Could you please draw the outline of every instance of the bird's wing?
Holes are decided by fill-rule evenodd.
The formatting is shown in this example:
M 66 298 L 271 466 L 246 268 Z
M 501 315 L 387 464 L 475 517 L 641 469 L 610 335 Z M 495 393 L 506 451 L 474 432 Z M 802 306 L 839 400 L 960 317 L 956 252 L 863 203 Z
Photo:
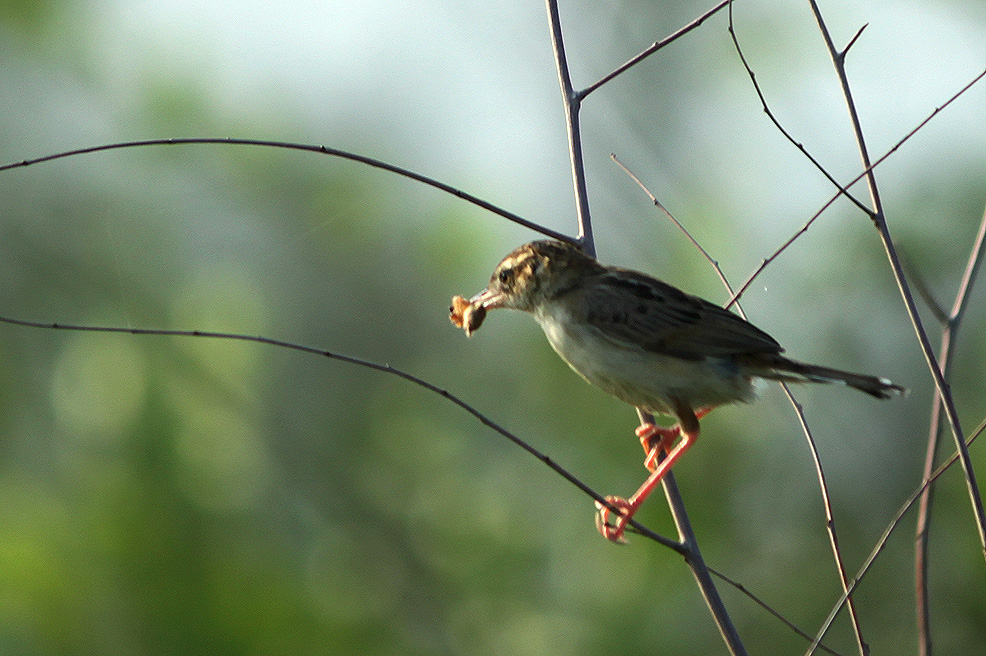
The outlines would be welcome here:
M 580 305 L 584 313 L 583 319 L 607 338 L 623 346 L 693 360 L 716 357 L 783 352 L 782 348 L 772 337 L 740 317 L 717 305 L 686 293 L 657 279 L 634 271 L 617 269 L 602 274 L 582 291 L 584 296 Z

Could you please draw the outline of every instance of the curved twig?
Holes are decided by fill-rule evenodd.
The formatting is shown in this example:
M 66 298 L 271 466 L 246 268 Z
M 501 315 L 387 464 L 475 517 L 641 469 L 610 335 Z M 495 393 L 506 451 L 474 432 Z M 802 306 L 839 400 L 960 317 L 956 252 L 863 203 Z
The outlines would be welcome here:
M 529 453 L 595 501 L 604 504 L 614 512 L 620 512 L 604 498 L 553 459 L 503 427 L 454 394 L 419 377 L 387 364 L 382 364 L 314 347 L 268 337 L 217 331 L 99 326 L 33 321 L 0 316 L 0 323 L 22 327 L 70 331 L 159 336 L 193 337 L 251 342 L 313 354 L 374 370 L 401 378 L 445 398 L 470 414 L 482 423 Z M 631 520 L 630 525 L 640 534 L 676 551 L 684 556 L 688 556 L 688 550 L 680 543 L 660 535 L 635 521 Z
M 955 101 L 986 76 L 986 68 L 942 104 L 935 109 L 880 157 L 847 184 L 845 189 L 849 189 L 857 182 L 865 177 L 894 153 L 944 109 Z M 841 190 L 832 197 L 800 228 L 770 256 L 764 259 L 758 267 L 739 288 L 730 300 L 724 305 L 727 309 L 738 300 L 770 262 L 775 259 L 805 232 L 820 217 L 823 212 L 840 198 L 844 194 Z
M 584 98 L 597 89 L 616 77 L 642 61 L 652 54 L 665 47 L 687 33 L 700 26 L 703 22 L 726 6 L 732 4 L 733 0 L 723 0 L 692 21 L 673 33 L 661 40 L 656 42 L 596 82 L 577 93 L 580 99 Z
M 805 656 L 812 656 L 820 646 L 820 642 L 828 632 L 835 618 L 845 603 L 847 598 L 855 589 L 869 570 L 906 513 L 914 504 L 927 488 L 933 483 L 948 469 L 960 459 L 960 452 L 956 451 L 950 459 L 937 468 L 933 474 L 919 486 L 917 490 L 908 498 L 888 525 L 858 572 L 851 580 L 847 589 L 837 601 L 817 633 L 810 649 L 806 652 Z M 986 419 L 984 419 L 974 431 L 965 443 L 966 447 L 972 444 L 986 429 Z
M 579 230 L 579 242 L 588 254 L 595 255 L 595 250 L 590 216 L 579 125 L 579 113 L 582 99 L 585 94 L 576 92 L 572 84 L 565 51 L 557 0 L 546 0 L 549 25 L 566 115 Z M 675 519 L 681 541 L 688 550 L 686 558 L 728 649 L 735 656 L 746 655 L 746 650 L 705 565 L 680 496 L 676 494 L 677 489 L 672 479 L 670 486 L 665 485 L 664 490 Z
M 313 145 L 269 140 L 202 137 L 204 138 L 174 138 L 128 141 L 70 150 L 36 158 L 0 165 L 0 172 L 73 156 L 117 149 L 149 146 L 203 144 L 242 145 L 280 148 L 318 153 L 346 159 L 391 172 L 435 188 L 489 211 L 520 225 L 552 238 L 571 243 L 577 243 L 573 238 L 531 221 L 471 194 L 427 176 L 415 172 L 377 159 L 322 145 Z
M 951 310 L 944 319 L 941 343 L 938 351 L 944 380 L 948 381 L 950 377 L 958 330 L 971 296 L 971 290 L 986 252 L 986 211 L 984 211 L 975 242 L 971 252 Z M 916 528 L 915 563 L 915 590 L 920 656 L 928 656 L 931 652 L 931 632 L 927 577 L 930 517 L 933 494 L 933 486 L 927 486 L 921 496 Z M 933 401 L 924 469 L 923 480 L 928 480 L 932 473 L 939 444 L 942 425 L 941 420 L 942 405 L 940 396 L 935 395 Z
M 953 433 L 964 472 L 983 554 L 986 558 L 986 518 L 975 475 L 963 435 L 952 396 L 917 309 L 887 224 L 878 188 L 850 86 L 845 66 L 845 57 L 849 46 L 840 51 L 835 46 L 816 1 L 808 0 L 831 58 L 842 88 L 861 160 L 864 167 L 872 204 L 870 215 L 879 234 L 907 311 L 933 378 L 947 418 Z M 857 634 L 861 654 L 866 654 L 866 645 Z M 844 584 L 846 598 L 850 593 L 850 587 Z
M 986 558 L 986 515 L 973 466 L 965 442 L 953 398 L 918 311 L 888 227 L 865 140 L 845 69 L 845 50 L 837 50 L 815 0 L 809 0 L 813 12 L 831 57 L 842 87 L 861 159 L 866 172 L 866 178 L 873 207 L 872 217 L 879 234 L 908 314 L 942 402 L 943 408 L 954 437 L 966 478 L 966 482 L 983 557 Z
M 862 654 L 868 653 L 868 648 L 863 640 L 857 610 L 852 597 L 849 591 L 846 571 L 839 545 L 827 482 L 815 441 L 807 423 L 802 406 L 793 396 L 787 383 L 781 383 L 786 395 L 794 408 L 807 439 L 818 479 L 826 519 L 825 524 L 837 571 L 843 589 L 846 593 L 846 604 L 849 610 L 853 630 Z
M 728 14 L 729 23 L 728 30 L 737 53 L 749 77 L 763 109 L 768 118 L 787 140 L 791 143 L 849 200 L 864 212 L 868 213 L 871 211 L 866 206 L 841 185 L 807 149 L 802 143 L 796 140 L 780 122 L 770 108 L 754 72 L 749 64 L 741 47 L 735 30 L 733 17 L 732 4 L 730 4 Z
M 813 641 L 813 637 L 778 612 L 754 594 L 741 583 L 732 579 L 724 574 L 711 567 L 708 567 L 710 573 L 721 580 L 732 586 L 770 614 L 787 626 L 798 635 L 809 641 Z M 819 649 L 835 656 L 841 656 L 839 653 L 823 644 L 819 644 Z
M 787 383 L 781 382 L 781 386 L 797 415 L 802 430 L 806 437 L 818 477 L 826 520 L 826 525 L 834 555 L 835 562 L 842 579 L 845 580 L 845 570 L 835 530 L 835 524 L 826 479 L 814 438 L 801 405 L 794 396 Z M 624 165 L 614 154 L 610 156 L 638 185 L 650 199 L 654 205 L 660 209 L 701 253 L 713 268 L 728 293 L 733 295 L 732 287 L 717 261 L 707 252 L 691 234 L 656 197 L 637 176 Z M 747 315 L 741 306 L 736 302 L 737 311 L 740 316 L 747 320 Z M 689 540 L 683 539 L 687 546 Z

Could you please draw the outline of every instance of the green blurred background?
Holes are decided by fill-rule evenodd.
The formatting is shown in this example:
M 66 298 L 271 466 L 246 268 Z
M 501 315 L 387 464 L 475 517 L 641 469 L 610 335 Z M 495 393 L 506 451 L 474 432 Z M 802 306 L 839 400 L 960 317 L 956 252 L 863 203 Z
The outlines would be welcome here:
M 395 378 L 310 355 L 243 343 L 2 328 L 0 332 L 0 654 L 713 654 L 725 651 L 682 558 L 639 537 L 621 549 L 603 541 L 592 527 L 592 502 L 548 469 L 441 398 Z M 0 314 L 33 320 L 258 333 L 393 365 L 457 394 L 570 469 L 601 493 L 628 494 L 644 476 L 632 410 L 585 385 L 557 359 L 530 318 L 496 313 L 470 341 L 445 318 L 450 296 L 481 290 L 495 262 L 533 234 L 416 183 L 328 157 L 258 147 L 192 146 L 131 149 L 78 157 L 0 173 Z M 38 2 L 0 1 L 0 163 L 127 139 L 204 136 L 280 139 L 345 148 L 424 172 L 561 231 L 574 232 L 564 124 L 543 10 L 539 3 L 241 2 Z M 706 262 L 607 158 L 616 151 L 739 283 L 833 193 L 827 182 L 768 124 L 718 18 L 590 97 L 584 111 L 587 163 L 600 258 L 640 268 L 716 301 L 727 298 Z M 909 398 L 883 403 L 831 386 L 798 390 L 827 470 L 843 553 L 853 573 L 920 476 L 932 387 L 870 222 L 841 201 L 759 279 L 743 300 L 750 316 L 799 358 L 889 376 L 913 389 Z M 773 385 L 756 405 L 724 409 L 704 420 L 704 438 L 675 471 L 707 559 L 812 633 L 839 595 L 811 460 L 789 404 Z M 837 43 L 870 22 L 849 60 L 872 152 L 880 154 L 982 68 L 986 5 L 930 0 L 908 3 L 860 2 L 827 7 Z M 910 265 L 948 306 L 986 201 L 986 88 L 977 86 L 878 170 L 893 230 Z M 843 181 L 859 171 L 838 86 L 804 3 L 774 1 L 736 5 L 739 34 L 781 121 Z M 932 615 L 939 654 L 986 653 L 986 579 L 961 475 L 954 470 L 938 486 L 932 540 Z M 584 86 L 706 9 L 709 2 L 574 4 L 561 3 L 575 83 Z M 864 633 L 877 655 L 914 652 L 911 516 L 858 591 Z M 978 286 L 963 330 L 953 385 L 962 419 L 970 429 L 983 418 L 984 285 Z M 751 654 L 802 653 L 806 643 L 733 589 L 722 593 Z M 657 497 L 637 516 L 658 531 L 674 535 L 664 500 Z M 844 615 L 827 641 L 843 653 L 854 653 Z M 972 453 L 983 475 L 983 448 Z

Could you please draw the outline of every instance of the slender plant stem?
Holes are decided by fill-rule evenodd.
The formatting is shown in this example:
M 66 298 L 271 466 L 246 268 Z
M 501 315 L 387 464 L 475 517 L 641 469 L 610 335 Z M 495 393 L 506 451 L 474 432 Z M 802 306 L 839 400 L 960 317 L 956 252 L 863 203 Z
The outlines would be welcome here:
M 916 126 L 908 132 L 870 166 L 866 168 L 846 185 L 844 189 L 849 189 L 857 182 L 865 177 L 872 170 L 885 161 L 943 110 L 950 105 L 986 76 L 985 68 L 946 101 L 936 108 Z M 797 231 L 789 238 L 770 256 L 764 259 L 756 269 L 739 288 L 725 305 L 726 309 L 731 307 L 744 293 L 766 267 L 810 228 L 813 223 L 833 204 L 844 194 L 841 190 L 833 196 Z M 872 211 L 866 208 L 866 213 L 872 217 Z
M 456 395 L 419 377 L 387 364 L 382 364 L 314 347 L 268 337 L 217 331 L 99 326 L 33 321 L 0 316 L 0 323 L 22 327 L 71 331 L 141 335 L 146 336 L 170 336 L 230 340 L 256 343 L 313 354 L 377 371 L 398 377 L 443 397 L 467 412 L 484 424 L 526 451 L 594 500 L 605 505 L 616 513 L 621 512 L 602 496 L 550 457 L 500 425 Z M 689 551 L 680 543 L 660 535 L 631 519 L 629 523 L 637 532 L 687 557 Z
M 735 30 L 732 4 L 730 4 L 728 14 L 729 23 L 728 30 L 738 56 L 749 77 L 763 109 L 768 118 L 786 139 L 791 143 L 835 186 L 839 189 L 840 193 L 863 211 L 869 213 L 869 209 L 838 182 L 835 178 L 807 149 L 803 144 L 795 139 L 791 134 L 780 122 L 769 106 L 755 74 L 741 47 Z
M 572 84 L 566 56 L 557 0 L 546 0 L 551 39 L 561 88 L 566 119 L 578 224 L 578 240 L 585 252 L 591 256 L 595 256 L 595 251 L 582 149 L 579 116 L 581 101 Z
M 804 417 L 803 409 L 790 392 L 788 386 L 784 385 L 785 392 L 796 411 L 808 440 L 821 491 L 826 520 L 825 524 L 833 554 L 839 579 L 844 592 L 848 590 L 848 583 L 846 571 L 838 544 L 838 539 L 826 480 L 817 448 Z M 839 189 L 839 193 L 844 195 L 859 207 L 866 211 L 865 206 L 845 189 L 781 124 L 771 111 L 754 73 L 741 49 L 734 27 L 732 8 L 730 5 L 729 18 L 729 31 L 738 55 L 750 78 L 764 111 L 785 138 L 795 145 L 826 178 Z M 847 605 L 856 642 L 861 656 L 867 656 L 869 649 L 863 637 L 857 608 L 851 596 L 847 594 Z M 809 223 L 802 230 L 796 233 L 781 249 L 786 247 L 807 230 Z M 765 259 L 760 270 L 769 263 Z
M 575 243 L 573 238 L 531 221 L 471 194 L 437 180 L 402 167 L 391 164 L 381 160 L 322 145 L 313 145 L 279 141 L 250 139 L 201 137 L 203 138 L 172 138 L 129 141 L 76 149 L 31 159 L 0 165 L 0 172 L 73 156 L 111 150 L 137 147 L 202 144 L 260 146 L 304 151 L 333 156 L 361 163 L 376 168 L 382 169 L 433 187 L 530 229 L 555 239 Z
M 594 256 L 595 250 L 589 208 L 579 125 L 579 114 L 582 96 L 574 90 L 565 53 L 561 23 L 556 0 L 545 0 L 552 42 L 562 93 L 567 122 L 571 161 L 579 228 L 579 240 L 587 254 Z M 745 655 L 746 651 L 699 552 L 697 543 L 680 496 L 670 494 L 665 486 L 666 495 L 677 525 L 682 543 L 690 550 L 686 558 L 723 638 L 733 656 Z M 685 528 L 689 529 L 687 533 L 681 532 Z
M 721 580 L 732 586 L 770 614 L 779 620 L 798 635 L 809 641 L 813 641 L 813 637 L 779 613 L 754 594 L 743 585 L 711 567 L 708 567 L 710 573 Z M 823 644 L 819 644 L 819 649 L 835 656 L 840 656 L 842 655 Z
M 317 348 L 267 337 L 212 331 L 96 326 L 33 321 L 0 316 L 0 323 L 27 328 L 154 336 L 193 337 L 242 341 L 283 348 L 321 356 L 396 376 L 441 396 L 466 411 L 485 425 L 531 454 L 595 501 L 605 504 L 614 514 L 620 511 L 595 491 L 548 456 L 508 430 L 454 394 L 423 379 L 387 364 L 381 364 Z M 629 524 L 635 534 L 648 538 L 675 551 L 689 559 L 697 544 L 691 547 L 660 535 L 632 519 Z M 744 594 L 806 639 L 811 640 L 810 636 L 753 594 L 744 586 L 712 568 L 708 568 L 709 572 Z M 824 651 L 838 655 L 826 646 L 820 645 Z
M 846 54 L 861 32 L 857 33 L 845 48 L 840 51 L 836 47 L 818 6 L 816 0 L 808 0 L 837 73 L 846 103 L 861 160 L 866 172 L 866 178 L 871 198 L 872 208 L 870 215 L 878 231 L 909 316 L 935 383 L 956 442 L 958 451 L 964 470 L 983 555 L 986 556 L 986 520 L 976 478 L 958 419 L 956 409 L 941 366 L 937 360 L 907 282 L 896 248 L 890 235 L 873 169 L 845 67 Z M 857 640 L 862 654 L 866 654 L 866 645 L 857 633 Z M 845 597 L 849 599 L 849 587 L 845 586 Z
M 852 593 L 872 566 L 877 558 L 884 548 L 890 536 L 895 530 L 906 513 L 917 501 L 922 493 L 956 462 L 960 460 L 960 452 L 956 451 L 950 459 L 937 468 L 931 477 L 923 482 L 918 488 L 904 503 L 896 515 L 888 525 L 856 575 L 851 579 L 849 587 L 836 602 L 817 633 L 811 646 L 804 656 L 813 656 L 820 647 L 820 642 L 828 632 L 835 618 L 845 603 L 848 595 Z M 986 420 L 985 418 L 973 432 L 965 444 L 969 447 L 986 429 Z
M 583 98 L 619 75 L 625 72 L 648 57 L 699 26 L 706 20 L 726 6 L 732 4 L 733 0 L 723 0 L 692 21 L 673 33 L 661 40 L 656 42 L 596 82 L 587 87 L 578 93 L 579 99 Z
M 747 654 L 745 648 L 713 581 L 712 576 L 704 560 L 696 537 L 672 472 L 669 471 L 661 481 L 681 541 L 686 550 L 685 559 L 691 570 L 701 593 L 710 609 L 715 622 L 731 654 L 738 656 Z M 638 417 L 642 423 L 654 423 L 654 417 L 650 414 L 638 409 Z
M 921 495 L 916 530 L 915 559 L 915 587 L 919 656 L 932 656 L 932 642 L 928 585 L 928 556 L 931 508 L 933 499 L 933 486 L 927 485 Z M 951 311 L 945 320 L 939 354 L 943 379 L 950 380 L 957 333 L 971 296 L 971 291 L 986 251 L 986 211 L 984 211 L 974 245 L 972 249 Z M 933 399 L 926 456 L 924 466 L 923 480 L 928 481 L 932 475 L 941 432 L 941 397 L 936 395 Z
M 854 633 L 857 639 L 857 643 L 862 655 L 868 653 L 868 647 L 862 637 L 862 633 L 857 610 L 852 597 L 849 593 L 848 580 L 845 567 L 839 546 L 828 486 L 815 441 L 807 423 L 802 406 L 795 398 L 786 383 L 781 383 L 785 393 L 795 410 L 807 439 L 818 479 L 825 515 L 825 524 L 837 571 L 843 590 L 846 594 L 846 604 L 848 608 Z
M 907 281 L 886 221 L 875 177 L 845 68 L 846 49 L 840 51 L 836 48 L 815 0 L 808 0 L 813 12 L 837 72 L 846 102 L 862 163 L 867 172 L 866 178 L 871 197 L 873 221 L 878 231 L 905 306 L 943 405 L 944 412 L 952 431 L 965 476 L 982 555 L 986 560 L 986 515 L 974 470 L 965 442 L 952 395 L 936 357 Z

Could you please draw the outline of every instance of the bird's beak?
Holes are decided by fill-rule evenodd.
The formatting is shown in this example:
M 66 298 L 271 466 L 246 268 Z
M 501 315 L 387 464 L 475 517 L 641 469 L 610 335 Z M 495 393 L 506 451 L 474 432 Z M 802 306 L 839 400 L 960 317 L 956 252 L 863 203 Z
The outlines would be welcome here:
M 503 307 L 506 296 L 502 292 L 492 291 L 487 288 L 470 298 L 469 301 L 472 305 L 485 309 L 495 309 Z

